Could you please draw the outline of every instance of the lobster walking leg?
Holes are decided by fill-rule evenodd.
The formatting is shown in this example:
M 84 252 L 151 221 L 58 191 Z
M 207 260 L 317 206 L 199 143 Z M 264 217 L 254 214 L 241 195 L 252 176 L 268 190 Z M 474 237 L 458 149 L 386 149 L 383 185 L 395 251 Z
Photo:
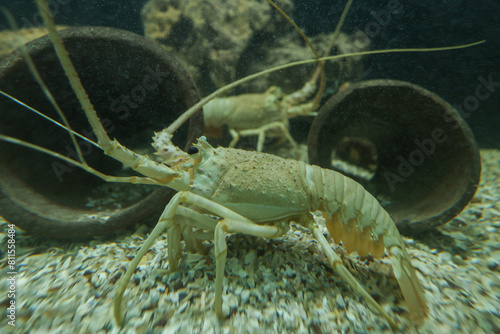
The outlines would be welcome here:
M 274 122 L 255 129 L 240 130 L 239 134 L 241 136 L 252 136 L 257 135 L 258 137 L 257 152 L 262 152 L 267 131 L 276 131 L 276 130 L 280 132 L 279 136 L 281 141 L 288 140 L 293 147 L 293 151 L 297 152 L 298 150 L 297 144 L 290 134 L 289 130 L 287 128 L 283 122 Z
M 270 238 L 279 236 L 283 234 L 283 228 L 272 226 L 264 226 L 258 225 L 244 217 L 220 204 L 195 194 L 185 191 L 181 191 L 174 196 L 166 207 L 160 218 L 158 223 L 144 243 L 134 258 L 126 272 L 119 282 L 115 296 L 113 301 L 115 322 L 120 326 L 124 323 L 121 309 L 122 299 L 125 289 L 132 275 L 142 258 L 147 252 L 158 236 L 167 228 L 168 248 L 168 256 L 170 267 L 172 271 L 177 269 L 181 248 L 180 243 L 181 239 L 182 227 L 179 222 L 174 220 L 174 216 L 180 214 L 185 216 L 194 220 L 203 220 L 198 216 L 190 217 L 190 209 L 187 210 L 183 209 L 179 210 L 181 202 L 195 207 L 198 207 L 223 218 L 223 220 L 211 226 L 207 225 L 217 221 L 211 218 L 204 220 L 203 224 L 205 229 L 215 230 L 214 238 L 216 259 L 216 271 L 215 310 L 218 316 L 222 317 L 222 288 L 226 255 L 227 249 L 225 238 L 226 233 L 235 233 L 239 232 L 262 237 Z
M 123 322 L 121 307 L 123 294 L 130 279 L 142 258 L 148 251 L 154 242 L 166 228 L 167 229 L 168 247 L 168 258 L 170 266 L 170 271 L 176 271 L 181 252 L 181 238 L 182 226 L 174 218 L 175 215 L 181 215 L 196 222 L 197 225 L 210 230 L 214 230 L 217 220 L 200 214 L 190 209 L 185 208 L 179 204 L 186 201 L 183 198 L 185 194 L 193 195 L 186 192 L 178 192 L 169 202 L 161 216 L 158 223 L 149 236 L 143 244 L 130 264 L 126 272 L 119 281 L 113 301 L 114 315 L 115 321 L 120 327 Z
M 168 229 L 168 252 L 170 267 L 176 268 L 177 264 L 173 259 L 175 258 L 176 254 L 180 254 L 180 229 L 179 231 L 178 240 L 173 240 L 174 233 L 176 232 L 176 228 L 173 228 L 173 217 L 177 208 L 181 201 L 182 192 L 179 192 L 173 197 L 166 207 L 160 218 L 159 222 L 143 244 L 130 264 L 127 270 L 120 280 L 117 287 L 113 300 L 114 318 L 116 323 L 121 327 L 123 323 L 123 320 L 121 308 L 122 304 L 122 298 L 127 285 L 130 279 L 142 258 L 147 253 L 151 246 L 164 230 Z M 178 249 L 174 250 L 175 246 Z
M 410 315 L 415 319 L 420 320 L 424 318 L 427 311 L 426 300 L 423 292 L 407 253 L 404 247 L 397 245 L 388 248 L 389 258 L 392 262 L 394 273 L 400 286 L 410 312 Z
M 350 272 L 346 268 L 343 264 L 341 258 L 333 251 L 331 246 L 323 235 L 316 222 L 312 218 L 309 224 L 309 228 L 318 241 L 329 261 L 330 265 L 354 291 L 364 297 L 370 306 L 383 316 L 393 329 L 397 328 L 394 320 L 373 298 Z
M 217 224 L 214 239 L 214 245 L 216 260 L 216 274 L 215 297 L 215 301 L 214 305 L 215 311 L 219 318 L 223 317 L 222 306 L 222 289 L 227 252 L 227 245 L 225 239 L 227 233 L 243 233 L 258 237 L 271 238 L 281 235 L 283 232 L 279 227 L 273 226 L 265 226 L 256 224 L 246 220 L 223 219 Z

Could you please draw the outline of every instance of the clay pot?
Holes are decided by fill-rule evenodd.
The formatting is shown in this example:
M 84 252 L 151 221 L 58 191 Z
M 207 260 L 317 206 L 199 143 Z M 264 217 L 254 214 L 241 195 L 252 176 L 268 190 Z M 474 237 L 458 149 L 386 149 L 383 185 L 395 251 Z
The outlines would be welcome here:
M 116 29 L 97 27 L 69 28 L 60 32 L 91 101 L 110 137 L 118 139 L 125 146 L 142 153 L 152 151 L 150 144 L 153 133 L 166 127 L 184 111 L 199 100 L 195 84 L 173 56 L 158 44 L 136 34 Z M 165 188 L 120 184 L 118 189 L 107 189 L 102 180 L 61 160 L 27 148 L 0 141 L 0 213 L 4 218 L 31 233 L 60 238 L 83 238 L 103 234 L 128 225 L 159 212 L 167 204 L 174 191 Z M 75 159 L 75 151 L 67 132 L 5 97 L 0 97 L 0 133 L 24 140 Z M 42 37 L 27 44 L 26 48 L 48 87 L 55 96 L 73 129 L 86 136 L 93 136 L 90 127 L 61 67 L 49 39 Z M 0 60 L 0 89 L 57 121 L 62 122 L 29 71 L 21 51 L 17 50 Z M 127 176 L 134 174 L 116 161 L 106 156 L 96 147 L 83 142 L 80 146 L 87 162 L 94 168 L 109 175 Z M 203 115 L 199 112 L 177 132 L 173 142 L 183 148 L 203 133 Z
M 447 222 L 460 213 L 472 198 L 478 186 L 481 168 L 479 152 L 471 130 L 453 107 L 435 94 L 413 84 L 392 80 L 372 80 L 349 85 L 328 100 L 321 109 L 310 130 L 308 145 L 310 163 L 326 168 L 332 168 L 332 157 L 339 156 L 351 164 L 355 164 L 369 173 L 343 172 L 364 185 L 367 190 L 377 197 L 399 226 L 417 229 L 427 229 Z

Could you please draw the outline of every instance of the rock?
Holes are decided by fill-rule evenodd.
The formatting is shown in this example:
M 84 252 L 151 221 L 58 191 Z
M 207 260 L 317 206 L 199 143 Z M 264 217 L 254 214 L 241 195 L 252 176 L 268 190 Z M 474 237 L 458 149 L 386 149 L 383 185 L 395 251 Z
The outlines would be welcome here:
M 223 86 L 235 80 L 236 68 L 242 54 L 257 34 L 264 34 L 271 35 L 277 31 L 288 30 L 289 23 L 273 8 L 266 2 L 255 0 L 236 0 L 229 2 L 221 0 L 151 0 L 143 7 L 142 16 L 146 36 L 165 44 L 167 48 L 173 51 L 184 64 L 197 83 L 209 81 L 217 87 Z M 280 3 L 281 8 L 288 13 L 293 13 L 293 3 L 289 0 Z
M 203 95 L 207 95 L 214 90 L 245 76 L 289 62 L 310 59 L 315 59 L 313 53 L 300 36 L 282 16 L 265 1 L 253 0 L 236 0 L 229 2 L 221 0 L 150 0 L 143 8 L 142 19 L 146 36 L 159 42 L 176 55 L 194 79 Z M 313 75 L 316 67 L 315 63 L 306 66 L 300 66 L 261 77 L 242 86 L 246 92 L 263 92 L 273 85 L 279 86 L 288 94 L 301 88 Z M 332 44 L 331 40 L 333 33 L 320 35 L 310 38 L 321 56 L 329 46 L 339 54 L 367 50 L 370 42 L 367 36 L 360 31 L 351 35 L 340 33 Z M 334 63 L 329 62 L 326 68 L 330 83 L 337 83 L 358 78 L 364 73 L 359 57 L 346 58 Z M 282 10 L 292 17 L 294 6 L 291 0 L 284 0 L 279 3 Z

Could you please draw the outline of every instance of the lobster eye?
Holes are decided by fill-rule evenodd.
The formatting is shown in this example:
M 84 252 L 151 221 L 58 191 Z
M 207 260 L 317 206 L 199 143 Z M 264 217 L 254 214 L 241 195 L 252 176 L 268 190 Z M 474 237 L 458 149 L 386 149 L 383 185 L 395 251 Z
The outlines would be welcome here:
M 199 152 L 198 148 L 197 148 L 193 146 L 191 147 L 189 147 L 187 151 L 188 154 L 191 155 L 195 154 Z

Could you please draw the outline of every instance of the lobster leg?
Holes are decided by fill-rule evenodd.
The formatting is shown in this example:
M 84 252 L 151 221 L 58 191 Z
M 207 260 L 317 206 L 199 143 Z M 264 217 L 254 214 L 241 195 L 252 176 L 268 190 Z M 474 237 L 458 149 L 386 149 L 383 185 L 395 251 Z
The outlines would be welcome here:
M 130 279 L 142 258 L 148 251 L 154 242 L 165 229 L 167 230 L 168 248 L 168 258 L 170 266 L 170 271 L 176 271 L 181 252 L 181 240 L 182 226 L 174 219 L 174 215 L 186 217 L 191 222 L 195 222 L 196 226 L 213 230 L 218 220 L 199 213 L 191 209 L 181 206 L 180 203 L 184 201 L 183 196 L 187 192 L 178 192 L 169 202 L 161 216 L 158 223 L 141 247 L 129 266 L 127 270 L 120 280 L 113 300 L 114 316 L 116 322 L 120 327 L 123 322 L 123 318 L 121 310 L 122 298 L 127 285 Z M 185 228 L 191 228 L 190 224 Z M 182 218 L 181 221 L 187 221 Z
M 127 284 L 142 258 L 162 232 L 167 228 L 168 250 L 168 257 L 171 271 L 176 270 L 180 259 L 182 226 L 179 222 L 174 219 L 174 215 L 181 215 L 189 219 L 199 222 L 201 227 L 207 229 L 215 231 L 216 276 L 215 309 L 218 316 L 222 317 L 222 288 L 227 247 L 225 241 L 225 234 L 239 232 L 262 237 L 270 238 L 279 236 L 283 234 L 283 228 L 272 226 L 264 226 L 258 225 L 233 211 L 213 201 L 189 192 L 181 191 L 174 196 L 167 205 L 156 226 L 141 247 L 129 266 L 126 272 L 120 280 L 113 301 L 115 322 L 120 326 L 124 323 L 121 309 L 122 299 Z M 193 210 L 184 208 L 180 203 L 201 208 L 223 218 L 220 222 L 210 217 L 204 218 L 198 213 L 192 215 Z
M 341 258 L 333 251 L 331 246 L 323 235 L 317 223 L 311 218 L 308 225 L 313 234 L 318 241 L 328 259 L 331 266 L 354 291 L 364 297 L 368 304 L 381 315 L 382 315 L 394 330 L 397 329 L 396 322 L 373 298 L 352 274 L 347 269 L 343 264 Z
M 360 229 L 359 218 L 348 219 L 346 223 L 342 217 L 341 210 L 327 219 L 326 225 L 334 240 L 338 242 L 342 241 L 347 251 L 350 253 L 356 250 L 361 255 L 366 255 L 370 253 L 375 257 L 381 257 L 384 253 L 384 248 L 386 248 L 390 259 L 392 263 L 395 276 L 401 289 L 408 308 L 411 315 L 415 320 L 423 320 L 428 310 L 423 290 L 416 276 L 416 274 L 404 246 L 404 243 L 394 223 L 389 220 L 385 220 L 383 229 L 377 229 L 378 220 L 368 228 Z M 371 240 L 371 234 L 377 235 L 377 240 Z M 371 210 L 378 211 L 372 208 L 367 210 Z M 369 206 L 363 206 L 364 209 Z
M 170 201 L 162 214 L 158 223 L 141 247 L 129 266 L 127 270 L 120 280 L 113 299 L 114 320 L 121 327 L 123 323 L 123 318 L 121 309 L 122 303 L 122 298 L 127 285 L 136 268 L 143 257 L 155 241 L 166 228 L 168 231 L 168 252 L 170 268 L 176 268 L 178 264 L 174 261 L 176 254 L 180 254 L 180 227 L 175 228 L 172 219 L 176 210 L 180 203 L 182 192 L 178 192 Z M 175 234 L 179 239 L 177 241 L 173 239 Z M 175 246 L 178 248 L 174 250 Z
M 240 136 L 239 132 L 233 129 L 229 129 L 229 131 L 232 137 L 232 139 L 229 145 L 229 147 L 235 147 L 239 141 L 240 140 Z
M 223 218 L 222 220 L 218 222 L 215 228 L 214 239 L 214 246 L 216 262 L 215 300 L 214 305 L 215 311 L 219 318 L 223 317 L 222 308 L 222 291 L 225 265 L 227 254 L 227 245 L 224 237 L 229 233 L 243 233 L 258 237 L 271 238 L 278 237 L 284 233 L 284 227 L 259 225 L 231 210 L 215 202 L 195 194 L 187 192 L 182 192 L 182 202 L 199 207 Z
M 426 305 L 426 300 L 423 292 L 407 253 L 402 247 L 396 245 L 388 248 L 389 258 L 392 263 L 395 276 L 400 286 L 408 307 L 411 316 L 418 321 L 420 321 L 425 318 L 428 309 Z
M 239 135 L 244 137 L 247 136 L 252 136 L 257 135 L 258 137 L 257 152 L 262 152 L 264 144 L 264 141 L 266 137 L 266 132 L 272 130 L 280 130 L 280 136 L 279 136 L 282 140 L 288 140 L 293 147 L 296 152 L 298 151 L 297 145 L 295 141 L 290 134 L 284 123 L 277 121 L 278 122 L 273 122 L 260 127 L 255 129 L 242 130 L 238 132 Z
M 274 238 L 283 234 L 284 229 L 277 226 L 258 225 L 244 218 L 243 220 L 225 219 L 221 220 L 216 226 L 214 240 L 214 245 L 216 260 L 216 274 L 215 297 L 215 301 L 214 305 L 215 311 L 219 318 L 223 318 L 222 305 L 222 289 L 227 252 L 227 245 L 224 237 L 229 233 L 243 233 L 255 236 L 267 238 Z
M 202 242 L 205 240 L 213 240 L 214 235 L 213 230 L 213 226 L 217 225 L 217 220 L 194 210 L 181 205 L 180 204 L 177 208 L 174 220 L 182 226 L 182 236 L 188 251 L 192 253 L 206 254 L 208 252 Z M 197 227 L 197 230 L 193 230 L 193 227 Z M 208 228 L 208 231 L 204 230 Z

